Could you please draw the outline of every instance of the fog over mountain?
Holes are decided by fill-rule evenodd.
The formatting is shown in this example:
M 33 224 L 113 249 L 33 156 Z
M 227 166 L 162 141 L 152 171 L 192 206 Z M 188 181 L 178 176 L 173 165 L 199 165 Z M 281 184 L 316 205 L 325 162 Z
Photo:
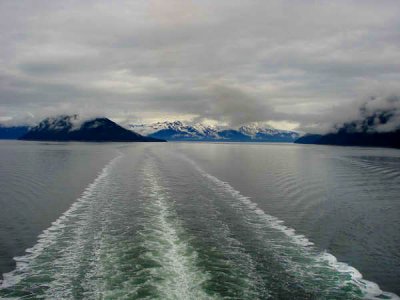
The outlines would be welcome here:
M 391 99 L 399 99 L 400 65 L 400 2 L 396 0 L 367 1 L 291 1 L 287 0 L 255 1 L 226 0 L 218 1 L 155 0 L 119 2 L 97 0 L 79 1 L 19 1 L 3 0 L 0 6 L 0 124 L 16 125 L 23 124 L 34 125 L 47 116 L 63 114 L 77 114 L 87 117 L 106 116 L 119 123 L 151 123 L 162 121 L 184 120 L 194 123 L 211 122 L 237 127 L 254 122 L 268 122 L 277 128 L 310 132 L 330 132 L 342 124 L 362 119 L 374 110 L 392 109 L 396 111 L 384 125 L 373 124 L 374 130 L 385 131 L 395 129 L 398 120 L 397 105 Z
M 343 128 L 350 132 L 365 132 L 369 133 L 378 132 L 392 132 L 400 129 L 400 98 L 396 95 L 392 95 L 384 98 L 380 98 L 372 97 L 360 107 L 360 118 L 351 122 L 336 126 L 339 130 Z
M 296 140 L 295 143 L 306 144 L 344 145 L 347 146 L 366 146 L 389 147 L 400 148 L 400 98 L 395 95 L 387 95 L 384 97 L 372 97 L 362 104 L 359 108 L 358 115 L 352 120 L 336 124 L 327 132 L 323 134 L 308 134 Z

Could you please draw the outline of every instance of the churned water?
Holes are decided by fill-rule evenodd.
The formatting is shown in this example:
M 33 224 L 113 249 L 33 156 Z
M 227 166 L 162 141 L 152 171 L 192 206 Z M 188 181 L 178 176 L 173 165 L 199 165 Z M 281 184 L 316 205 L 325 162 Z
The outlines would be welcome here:
M 398 150 L 274 144 L 202 144 L 195 143 L 139 144 L 57 144 L 5 142 L 0 144 L 1 188 L 0 265 L 4 274 L 0 289 L 0 298 L 46 299 L 398 299 L 400 276 L 400 228 L 398 220 L 400 213 L 400 154 Z

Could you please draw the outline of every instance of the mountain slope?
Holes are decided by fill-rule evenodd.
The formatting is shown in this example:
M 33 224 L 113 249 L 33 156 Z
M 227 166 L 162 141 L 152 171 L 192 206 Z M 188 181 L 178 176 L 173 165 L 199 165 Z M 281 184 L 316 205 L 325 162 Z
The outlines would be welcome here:
M 160 138 L 173 141 L 224 141 L 259 142 L 292 142 L 299 137 L 298 133 L 290 131 L 280 130 L 270 127 L 260 127 L 255 124 L 251 124 L 234 129 L 230 128 L 225 128 L 217 126 L 211 126 L 203 124 L 197 124 L 191 125 L 185 124 L 179 121 L 173 122 L 159 122 L 151 124 L 130 125 L 130 128 L 143 134 L 151 137 Z
M 296 140 L 295 139 L 295 143 L 302 144 L 315 144 L 319 141 L 322 136 L 323 135 L 317 134 L 307 134 L 301 137 Z
M 311 139 L 306 136 L 298 139 L 294 143 L 305 144 L 316 144 L 327 145 L 350 146 L 358 146 L 381 147 L 385 147 L 400 148 L 400 130 L 392 132 L 370 132 L 372 133 L 364 132 L 352 132 L 340 131 L 336 133 L 332 133 L 324 135 L 310 135 Z
M 19 138 L 28 132 L 29 128 L 28 126 L 16 126 L 8 127 L 0 125 L 0 139 L 14 139 L 14 140 Z
M 159 142 L 163 140 L 147 137 L 126 129 L 106 118 L 97 118 L 85 121 L 80 121 L 77 115 L 69 116 L 63 115 L 57 117 L 45 119 L 36 126 L 32 128 L 24 135 L 20 138 L 21 140 L 66 141 L 98 141 L 127 142 Z

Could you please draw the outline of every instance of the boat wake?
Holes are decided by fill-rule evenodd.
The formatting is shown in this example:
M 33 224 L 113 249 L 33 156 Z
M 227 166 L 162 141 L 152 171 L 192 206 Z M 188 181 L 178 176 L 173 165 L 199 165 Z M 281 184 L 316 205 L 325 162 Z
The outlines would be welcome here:
M 320 251 L 303 235 L 297 234 L 295 230 L 285 225 L 283 221 L 266 213 L 254 202 L 248 197 L 244 196 L 229 184 L 206 172 L 194 161 L 187 157 L 183 157 L 203 176 L 214 184 L 215 188 L 221 190 L 230 196 L 226 198 L 230 205 L 236 209 L 246 223 L 250 225 L 261 243 L 264 243 L 266 248 L 270 249 L 271 247 L 275 249 L 275 259 L 281 261 L 290 272 L 302 282 L 302 286 L 313 294 L 328 299 L 338 298 L 343 299 L 360 299 L 400 299 L 397 295 L 389 292 L 382 291 L 376 283 L 363 279 L 362 274 L 355 268 L 345 263 L 337 261 L 335 256 L 325 251 Z M 278 232 L 282 233 L 285 237 L 275 234 Z M 276 231 L 271 235 L 271 230 Z
M 26 251 L 26 255 L 15 258 L 17 269 L 4 275 L 4 279 L 0 286 L 0 298 L 15 299 L 118 299 L 262 299 L 283 297 L 301 299 L 400 299 L 395 295 L 381 290 L 377 284 L 364 279 L 355 268 L 340 262 L 331 254 L 319 251 L 305 236 L 298 234 L 278 219 L 266 213 L 251 199 L 243 195 L 231 185 L 206 172 L 194 161 L 178 153 L 171 153 L 167 158 L 151 151 L 131 155 L 121 154 L 106 165 L 94 181 L 64 214 L 39 236 L 37 244 Z

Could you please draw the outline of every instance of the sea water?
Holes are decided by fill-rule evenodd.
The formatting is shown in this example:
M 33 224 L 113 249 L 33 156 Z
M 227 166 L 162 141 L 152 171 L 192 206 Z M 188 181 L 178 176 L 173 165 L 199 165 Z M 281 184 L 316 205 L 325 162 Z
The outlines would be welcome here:
M 0 271 L 4 273 L 0 289 L 0 298 L 99 299 L 378 299 L 398 299 L 400 280 L 400 226 L 398 220 L 400 213 L 400 151 L 392 149 L 317 146 L 286 144 L 200 143 L 60 143 L 0 142 Z

